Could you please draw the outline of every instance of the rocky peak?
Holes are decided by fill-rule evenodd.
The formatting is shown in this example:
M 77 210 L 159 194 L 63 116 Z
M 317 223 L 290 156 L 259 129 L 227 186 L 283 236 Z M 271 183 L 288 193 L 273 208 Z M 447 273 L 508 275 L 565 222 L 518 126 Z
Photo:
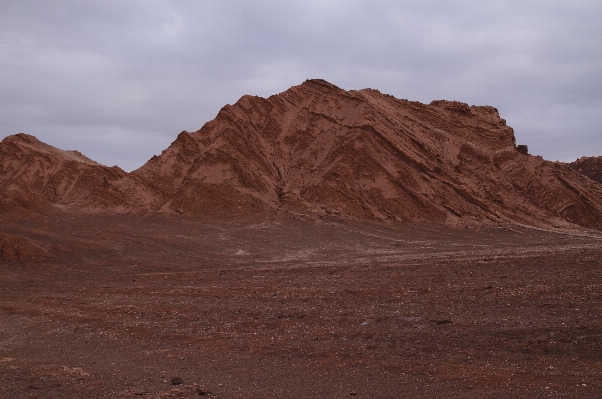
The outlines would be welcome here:
M 464 225 L 514 222 L 546 226 L 572 224 L 602 228 L 602 188 L 566 166 L 523 153 L 517 149 L 513 130 L 492 106 L 476 106 L 454 101 L 438 100 L 427 105 L 402 99 L 371 89 L 346 91 L 323 80 L 313 79 L 268 98 L 246 95 L 232 105 L 225 105 L 214 119 L 195 132 L 181 132 L 167 149 L 130 174 L 99 165 L 80 155 L 55 149 L 25 135 L 4 140 L 0 148 L 2 192 L 29 190 L 45 201 L 80 209 L 102 209 L 123 212 L 173 212 L 191 215 L 236 215 L 287 212 L 302 218 L 334 217 L 390 221 L 433 222 Z M 14 141 L 27 142 L 30 147 L 20 152 L 8 149 Z M 43 150 L 54 155 L 38 163 Z

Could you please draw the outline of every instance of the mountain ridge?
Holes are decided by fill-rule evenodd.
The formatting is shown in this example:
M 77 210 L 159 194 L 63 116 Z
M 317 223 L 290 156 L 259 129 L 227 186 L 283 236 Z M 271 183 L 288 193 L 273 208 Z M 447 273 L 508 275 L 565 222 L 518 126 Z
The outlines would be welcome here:
M 602 183 L 602 156 L 598 156 L 596 157 L 582 157 L 571 163 L 568 165 L 573 169 L 582 174 L 599 183 Z
M 346 91 L 320 79 L 310 80 L 267 98 L 245 95 L 234 104 L 224 106 L 214 119 L 195 132 L 182 131 L 168 148 L 131 173 L 97 164 L 83 158 L 76 167 L 77 154 L 53 152 L 40 145 L 38 150 L 49 163 L 55 162 L 60 167 L 35 169 L 36 162 L 24 163 L 31 171 L 41 170 L 36 181 L 34 172 L 18 175 L 9 171 L 18 163 L 5 147 L 16 145 L 12 139 L 0 146 L 0 186 L 5 198 L 27 197 L 32 204 L 37 201 L 86 211 L 179 213 L 193 216 L 263 214 L 286 212 L 302 217 L 316 218 L 330 216 L 341 218 L 458 224 L 473 224 L 514 222 L 532 225 L 602 227 L 602 187 L 563 164 L 550 162 L 518 151 L 513 131 L 494 107 L 469 105 L 453 101 L 440 100 L 425 104 L 396 98 L 373 89 Z M 8 187 L 17 195 L 5 195 Z M 72 172 L 59 174 L 61 168 Z

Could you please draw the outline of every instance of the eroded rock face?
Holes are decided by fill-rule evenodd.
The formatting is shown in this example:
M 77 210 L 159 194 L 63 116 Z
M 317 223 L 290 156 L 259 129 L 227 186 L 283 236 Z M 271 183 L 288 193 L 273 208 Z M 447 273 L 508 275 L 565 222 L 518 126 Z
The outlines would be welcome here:
M 235 105 L 225 105 L 216 117 L 194 133 L 182 132 L 167 149 L 130 174 L 84 161 L 75 170 L 94 170 L 94 184 L 70 184 L 79 190 L 66 189 L 46 191 L 34 172 L 25 175 L 13 160 L 11 169 L 4 166 L 0 182 L 32 191 L 45 200 L 76 208 L 94 209 L 95 205 L 118 212 L 174 212 L 192 215 L 225 215 L 260 214 L 282 211 L 312 216 L 335 215 L 342 218 L 459 223 L 489 223 L 509 221 L 546 226 L 573 223 L 589 227 L 602 227 L 602 187 L 563 165 L 518 152 L 513 132 L 495 108 L 441 100 L 427 105 L 395 98 L 375 90 L 346 91 L 322 80 L 310 80 L 268 99 L 244 95 Z M 63 159 L 61 165 L 47 166 L 53 176 L 68 165 Z M 6 164 L 10 151 L 2 150 L 2 165 Z M 17 175 L 25 177 L 15 183 Z M 96 191 L 85 192 L 93 186 Z
M 513 131 L 491 106 L 478 107 L 452 101 L 435 101 L 428 105 L 394 98 L 374 90 L 345 91 L 322 80 L 311 80 L 267 99 L 245 96 L 232 106 L 225 106 L 215 119 L 193 134 L 183 132 L 166 151 L 133 173 L 142 180 L 155 183 L 152 189 L 170 198 L 163 207 L 193 214 L 216 211 L 244 212 L 283 209 L 293 212 L 327 214 L 357 218 L 444 221 L 465 219 L 502 221 L 508 219 L 529 223 L 565 220 L 588 226 L 600 226 L 602 198 L 600 190 L 565 166 L 521 153 L 517 150 Z
M 115 205 L 125 200 L 119 193 L 112 192 L 106 189 L 112 183 L 127 176 L 126 172 L 117 167 L 109 167 L 99 164 L 76 151 L 64 151 L 46 144 L 31 135 L 21 133 L 5 138 L 0 144 L 0 197 L 6 206 L 13 204 L 25 207 L 36 206 L 42 204 L 53 204 L 84 209 L 113 209 Z
M 597 157 L 582 157 L 573 162 L 569 164 L 570 167 L 580 173 L 599 183 L 602 183 L 602 155 Z

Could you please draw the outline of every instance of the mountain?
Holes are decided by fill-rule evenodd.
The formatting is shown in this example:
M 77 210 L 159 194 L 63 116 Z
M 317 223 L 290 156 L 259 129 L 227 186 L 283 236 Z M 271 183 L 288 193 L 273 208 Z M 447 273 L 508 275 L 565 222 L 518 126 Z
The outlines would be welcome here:
M 115 203 L 123 202 L 123 196 L 113 196 L 105 190 L 111 182 L 127 177 L 127 173 L 115 166 L 110 168 L 96 162 L 75 151 L 64 151 L 43 143 L 33 136 L 21 133 L 6 137 L 0 144 L 0 197 L 5 208 L 12 204 L 27 207 L 44 204 L 86 209 L 113 208 Z
M 131 173 L 99 165 L 76 153 L 58 150 L 41 143 L 20 146 L 18 163 L 9 147 L 35 138 L 19 135 L 5 139 L 0 146 L 0 188 L 39 201 L 87 211 L 180 213 L 192 216 L 266 214 L 286 212 L 305 217 L 333 216 L 344 218 L 461 224 L 511 222 L 550 226 L 574 223 L 586 227 L 602 228 L 602 186 L 579 174 L 565 164 L 548 162 L 517 148 L 513 131 L 493 106 L 474 106 L 452 101 L 435 101 L 428 105 L 392 97 L 375 90 L 346 91 L 322 80 L 310 80 L 268 98 L 244 96 L 234 104 L 223 107 L 214 119 L 195 132 L 182 132 L 168 148 Z M 44 162 L 33 161 L 42 157 Z
M 602 155 L 597 157 L 582 157 L 573 162 L 569 164 L 570 167 L 580 173 L 599 183 L 602 183 Z

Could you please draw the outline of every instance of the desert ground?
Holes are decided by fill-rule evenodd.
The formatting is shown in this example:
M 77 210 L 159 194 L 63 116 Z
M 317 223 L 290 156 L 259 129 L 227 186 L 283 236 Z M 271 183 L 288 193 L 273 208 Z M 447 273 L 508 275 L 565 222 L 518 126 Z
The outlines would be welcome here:
M 97 216 L 58 212 L 48 216 L 3 221 L 0 231 L 6 237 L 26 237 L 44 245 L 49 255 L 42 260 L 0 261 L 0 397 L 13 398 L 189 398 L 201 396 L 223 398 L 438 398 L 602 398 L 602 233 L 591 230 L 536 229 L 512 224 L 466 229 L 434 224 L 352 222 L 326 218 L 300 220 L 283 214 L 267 218 L 203 219 L 180 216 Z

